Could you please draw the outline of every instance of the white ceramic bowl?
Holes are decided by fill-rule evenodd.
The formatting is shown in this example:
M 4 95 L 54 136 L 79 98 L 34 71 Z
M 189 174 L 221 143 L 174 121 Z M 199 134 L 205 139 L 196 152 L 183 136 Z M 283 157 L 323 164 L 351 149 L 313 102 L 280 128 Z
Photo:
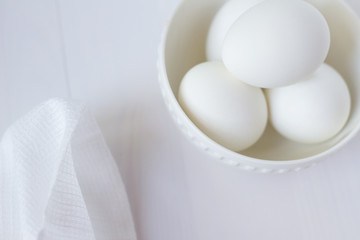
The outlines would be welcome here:
M 178 89 L 180 82 L 187 71 L 197 64 L 205 61 L 205 42 L 209 25 L 215 13 L 226 0 L 184 0 L 177 9 L 163 35 L 159 50 L 158 68 L 160 85 L 165 102 L 171 115 L 184 134 L 196 145 L 221 162 L 246 170 L 264 173 L 283 173 L 291 171 L 299 171 L 310 166 L 314 165 L 339 149 L 345 144 L 359 131 L 360 123 L 360 24 L 358 19 L 351 9 L 341 0 L 307 0 L 321 11 L 327 20 L 331 31 L 331 47 L 326 62 L 335 67 L 346 80 L 351 93 L 352 107 L 349 119 L 346 125 L 338 135 L 326 142 L 316 145 L 306 145 L 293 142 L 285 139 L 276 133 L 269 124 L 262 138 L 251 148 L 239 153 L 231 151 L 213 141 L 197 128 L 182 110 L 177 100 Z

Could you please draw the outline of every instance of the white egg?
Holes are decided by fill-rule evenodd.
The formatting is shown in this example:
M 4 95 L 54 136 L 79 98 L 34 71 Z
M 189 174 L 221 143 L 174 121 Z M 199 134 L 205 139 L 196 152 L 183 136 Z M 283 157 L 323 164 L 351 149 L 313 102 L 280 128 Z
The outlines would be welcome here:
M 284 86 L 292 84 L 304 78 L 318 68 L 324 61 L 328 53 L 330 42 L 330 34 L 328 25 L 324 17 L 315 7 L 303 0 L 267 0 L 258 4 L 247 11 L 240 16 L 231 27 L 226 36 L 223 45 L 222 54 L 222 58 L 226 67 L 239 79 L 251 85 L 266 88 L 270 88 Z
M 209 28 L 206 45 L 206 55 L 208 60 L 211 61 L 217 60 L 221 60 L 223 42 L 226 35 L 231 26 L 239 16 L 252 7 L 264 0 L 232 0 L 225 3 L 216 14 L 211 23 Z
M 304 80 L 292 85 L 284 87 L 265 90 L 269 105 L 270 117 L 272 125 L 280 134 L 289 139 L 303 143 L 319 143 L 327 140 L 336 135 L 344 126 L 349 116 L 351 103 L 349 91 L 345 82 L 338 72 L 328 65 L 324 63 L 317 71 Z
M 267 121 L 267 104 L 262 90 L 238 81 L 224 66 L 221 62 L 215 61 L 200 64 L 192 68 L 184 77 L 180 85 L 178 97 L 180 104 L 185 112 L 198 128 L 214 141 L 231 150 L 236 151 L 244 150 L 254 144 L 261 136 L 265 128 Z

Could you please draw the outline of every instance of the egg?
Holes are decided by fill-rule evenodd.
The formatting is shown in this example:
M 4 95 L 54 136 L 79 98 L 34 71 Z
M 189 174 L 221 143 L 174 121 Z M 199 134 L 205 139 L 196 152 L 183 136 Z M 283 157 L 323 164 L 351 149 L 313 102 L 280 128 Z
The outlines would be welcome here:
M 254 87 L 237 80 L 224 66 L 222 62 L 218 61 L 212 61 L 199 64 L 186 73 L 179 86 L 178 99 L 181 106 L 187 115 L 200 130 L 213 140 L 223 146 L 233 151 L 241 151 L 253 145 L 261 136 L 267 123 L 268 114 L 266 101 L 263 91 L 259 88 Z
M 318 70 L 305 79 L 295 84 L 284 87 L 265 90 L 268 99 L 271 122 L 274 128 L 283 136 L 293 141 L 310 144 L 323 142 L 333 137 L 343 128 L 349 116 L 351 104 L 350 95 L 347 85 L 339 73 L 327 64 L 323 64 Z
M 239 16 L 252 7 L 264 0 L 232 0 L 225 3 L 216 14 L 211 23 L 209 29 L 206 44 L 206 52 L 207 60 L 212 61 L 217 60 L 221 60 L 223 42 L 226 35 L 231 26 Z
M 222 60 L 230 72 L 243 81 L 251 85 L 264 88 L 271 88 L 284 86 L 292 84 L 304 78 L 316 70 L 324 61 L 328 53 L 330 44 L 330 33 L 328 25 L 324 17 L 316 8 L 306 1 L 300 0 L 266 0 L 249 9 L 236 20 L 227 33 L 223 43 L 222 54 Z

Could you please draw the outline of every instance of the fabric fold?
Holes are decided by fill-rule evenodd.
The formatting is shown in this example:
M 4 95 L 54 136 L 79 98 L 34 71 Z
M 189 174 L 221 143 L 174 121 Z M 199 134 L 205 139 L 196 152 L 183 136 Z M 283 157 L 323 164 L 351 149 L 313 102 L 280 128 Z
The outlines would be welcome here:
M 52 239 L 56 240 L 65 239 L 106 239 L 135 240 L 136 236 L 130 209 L 125 190 L 119 171 L 96 122 L 87 108 L 82 104 L 59 99 L 52 99 L 37 107 L 10 127 L 3 136 L 0 146 L 0 239 Z

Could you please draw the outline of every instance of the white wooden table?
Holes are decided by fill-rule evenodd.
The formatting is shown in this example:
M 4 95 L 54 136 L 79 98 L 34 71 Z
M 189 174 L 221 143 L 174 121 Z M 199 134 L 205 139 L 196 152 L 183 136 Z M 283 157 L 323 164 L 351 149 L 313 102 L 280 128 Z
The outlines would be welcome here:
M 175 127 L 164 106 L 157 83 L 156 56 L 161 29 L 180 0 L 134 1 L 108 0 L 0 0 L 0 135 L 16 119 L 40 102 L 52 97 L 70 97 L 87 102 L 96 116 L 118 164 L 126 185 L 137 229 L 139 240 L 260 240 L 264 239 L 321 240 L 355 240 L 360 238 L 360 135 L 340 152 L 317 167 L 299 173 L 274 176 L 247 173 L 217 163 L 188 143 Z M 347 0 L 359 14 L 360 2 L 356 0 Z

